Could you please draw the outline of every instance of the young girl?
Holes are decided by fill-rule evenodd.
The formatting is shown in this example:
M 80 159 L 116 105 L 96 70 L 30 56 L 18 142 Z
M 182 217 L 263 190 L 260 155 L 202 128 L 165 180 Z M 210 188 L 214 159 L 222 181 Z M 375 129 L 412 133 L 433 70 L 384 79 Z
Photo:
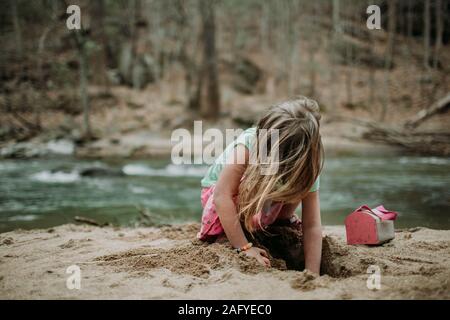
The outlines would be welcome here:
M 288 220 L 292 223 L 302 226 L 304 239 L 305 268 L 315 273 L 319 273 L 322 247 L 322 233 L 319 200 L 319 177 L 323 161 L 323 150 L 319 129 L 320 114 L 318 104 L 313 100 L 300 96 L 272 107 L 260 120 L 255 127 L 246 130 L 233 142 L 228 146 L 209 169 L 201 184 L 203 189 L 201 197 L 203 209 L 202 224 L 198 238 L 205 241 L 213 241 L 222 236 L 226 236 L 235 249 L 257 259 L 262 265 L 271 266 L 266 251 L 256 247 L 246 238 L 243 227 L 250 233 L 264 228 L 278 220 Z M 260 146 L 267 146 L 269 164 L 249 159 L 259 159 Z M 302 204 L 302 222 L 295 214 L 295 209 Z M 278 141 L 271 141 L 270 134 L 271 129 L 278 132 Z M 269 175 L 262 172 L 268 166 L 272 169 Z M 278 152 L 278 159 L 274 156 L 274 152 Z

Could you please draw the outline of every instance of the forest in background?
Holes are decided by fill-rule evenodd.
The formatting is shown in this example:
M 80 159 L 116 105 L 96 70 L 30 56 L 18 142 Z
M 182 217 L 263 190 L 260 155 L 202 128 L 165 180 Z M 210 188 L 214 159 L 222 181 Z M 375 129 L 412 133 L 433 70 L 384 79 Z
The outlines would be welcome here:
M 193 119 L 204 119 L 208 125 L 220 128 L 251 125 L 264 108 L 275 102 L 297 94 L 310 96 L 319 102 L 325 117 L 324 135 L 359 136 L 400 146 L 424 154 L 450 155 L 450 138 L 448 108 L 450 104 L 450 1 L 446 0 L 322 0 L 318 1 L 294 0 L 265 0 L 102 0 L 88 1 L 38 0 L 3 0 L 0 15 L 0 35 L 2 43 L 0 54 L 0 147 L 36 139 L 70 138 L 80 145 L 92 144 L 99 140 L 106 140 L 111 144 L 127 144 L 121 137 L 138 132 L 167 134 L 175 128 L 192 126 Z M 67 8 L 70 3 L 81 7 L 82 30 L 76 31 L 66 29 Z M 381 7 L 382 30 L 369 30 L 366 25 L 367 16 L 366 9 L 371 3 Z M 13 152 L 4 154 L 8 157 L 18 156 Z

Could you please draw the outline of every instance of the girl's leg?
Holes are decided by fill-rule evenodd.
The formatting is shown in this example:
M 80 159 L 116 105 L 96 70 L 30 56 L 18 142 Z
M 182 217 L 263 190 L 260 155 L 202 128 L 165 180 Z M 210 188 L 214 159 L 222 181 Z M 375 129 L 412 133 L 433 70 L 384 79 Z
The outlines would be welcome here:
M 203 241 L 215 241 L 219 237 L 224 234 L 224 230 L 221 224 L 214 205 L 213 200 L 214 186 L 202 189 L 201 201 L 203 209 L 201 225 L 201 229 L 197 235 L 197 238 Z

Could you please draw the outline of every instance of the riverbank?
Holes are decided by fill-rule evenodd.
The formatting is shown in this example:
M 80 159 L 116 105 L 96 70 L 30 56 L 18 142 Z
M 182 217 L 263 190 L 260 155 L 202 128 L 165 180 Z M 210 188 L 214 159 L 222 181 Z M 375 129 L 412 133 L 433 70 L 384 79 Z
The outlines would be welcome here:
M 48 140 L 44 137 L 38 137 L 30 141 L 17 143 L 15 142 L 6 143 L 0 146 L 0 159 L 33 159 L 55 157 L 64 157 L 71 156 L 81 159 L 135 159 L 158 158 L 167 158 L 171 156 L 172 148 L 179 142 L 171 142 L 171 137 L 167 134 L 161 134 L 144 131 L 137 131 L 114 138 L 108 137 L 99 139 L 82 145 L 78 145 L 70 138 L 65 138 Z M 322 139 L 327 155 L 355 155 L 366 156 L 383 154 L 386 155 L 403 155 L 408 153 L 400 147 L 366 140 L 356 137 L 347 137 L 327 135 Z M 199 146 L 193 146 L 192 151 L 194 156 L 199 156 L 193 151 L 198 150 L 203 151 L 205 146 L 210 143 L 204 143 L 203 148 Z M 195 139 L 193 143 L 198 143 Z
M 105 107 L 110 98 L 97 101 L 99 108 L 94 108 L 91 117 L 91 125 L 94 131 L 95 140 L 83 139 L 82 128 L 82 115 L 77 115 L 73 120 L 62 110 L 53 110 L 43 119 L 42 130 L 35 132 L 32 137 L 11 136 L 0 136 L 0 159 L 16 159 L 43 158 L 55 156 L 74 156 L 80 159 L 96 159 L 115 158 L 138 159 L 170 156 L 172 151 L 171 135 L 175 129 L 185 128 L 194 134 L 193 122 L 201 119 L 180 104 L 170 105 L 152 86 L 140 93 L 121 86 L 113 88 L 110 94 L 114 97 L 115 104 Z M 333 113 L 324 111 L 321 130 L 322 138 L 327 154 L 378 155 L 403 155 L 407 154 L 445 156 L 446 152 L 435 154 L 424 152 L 417 152 L 401 143 L 394 144 L 371 139 L 371 126 L 374 116 L 363 110 L 349 110 L 342 108 Z M 202 134 L 207 130 L 212 128 L 221 130 L 224 134 L 226 129 L 246 128 L 255 123 L 266 110 L 277 98 L 263 95 L 246 97 L 239 95 L 233 95 L 224 107 L 223 114 L 218 121 L 202 120 Z M 432 118 L 415 131 L 422 132 L 447 132 L 448 114 Z M 418 109 L 400 109 L 395 115 L 391 115 L 386 123 L 389 128 L 403 128 L 405 120 L 415 115 Z M 193 152 L 200 149 L 197 143 L 203 143 L 205 147 L 210 142 L 193 139 Z M 91 87 L 90 94 L 94 97 L 101 96 L 101 88 Z M 4 124 L 5 129 L 10 122 Z
M 317 277 L 309 273 L 286 269 L 286 265 L 282 259 L 272 259 L 274 268 L 265 269 L 242 255 L 237 255 L 225 244 L 205 245 L 194 239 L 199 226 L 193 223 L 177 226 L 158 228 L 101 228 L 83 225 L 65 225 L 49 229 L 25 231 L 21 230 L 0 234 L 0 298 L 5 299 L 329 299 L 450 299 L 450 230 L 434 230 L 423 228 L 398 230 L 393 241 L 380 247 L 350 246 L 345 245 L 345 235 L 343 226 L 324 227 L 324 271 L 329 274 Z M 81 271 L 81 290 L 69 290 L 66 286 L 66 269 L 73 264 L 79 266 Z M 373 291 L 367 289 L 367 268 L 371 265 L 378 265 L 381 271 L 381 290 Z

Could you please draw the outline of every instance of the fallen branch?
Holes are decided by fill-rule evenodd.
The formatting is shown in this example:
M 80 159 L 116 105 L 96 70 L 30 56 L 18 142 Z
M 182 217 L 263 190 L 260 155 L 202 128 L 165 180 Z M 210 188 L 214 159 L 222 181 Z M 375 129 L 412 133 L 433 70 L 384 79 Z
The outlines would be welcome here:
M 422 134 L 423 133 L 400 132 L 396 133 L 382 130 L 370 130 L 362 136 L 369 140 L 386 143 L 393 145 L 397 145 L 416 153 L 428 155 L 447 156 L 450 154 L 450 134 L 446 133 L 438 133 L 432 134 L 428 133 Z
M 402 147 L 412 152 L 427 155 L 447 156 L 450 155 L 450 133 L 440 132 L 413 132 L 410 130 L 402 130 L 391 128 L 373 121 L 347 117 L 338 116 L 328 120 L 327 123 L 339 121 L 351 123 L 369 129 L 363 134 L 363 138 L 369 140 Z
M 424 121 L 429 118 L 435 115 L 436 114 L 441 113 L 447 110 L 450 106 L 450 93 L 448 93 L 445 97 L 439 100 L 435 103 L 429 108 L 428 109 L 424 109 L 419 112 L 410 120 L 405 123 L 405 127 L 411 129 L 415 128 Z
M 22 125 L 22 127 L 29 131 L 36 132 L 37 132 L 40 130 L 40 126 L 37 125 L 31 122 L 21 115 L 17 111 L 11 110 L 10 113 L 13 117 L 15 119 Z

